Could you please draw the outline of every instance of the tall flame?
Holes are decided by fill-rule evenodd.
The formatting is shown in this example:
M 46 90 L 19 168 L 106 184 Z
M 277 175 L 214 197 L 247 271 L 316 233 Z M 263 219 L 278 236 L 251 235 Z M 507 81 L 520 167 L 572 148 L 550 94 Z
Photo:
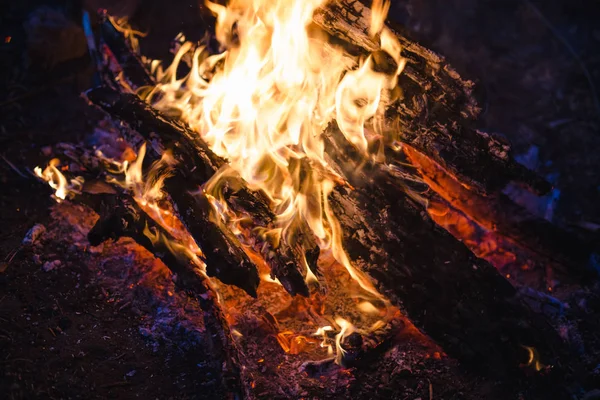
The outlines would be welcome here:
M 371 35 L 379 38 L 382 51 L 397 64 L 393 71 L 376 72 L 373 57 L 362 60 L 350 55 L 343 49 L 328 43 L 326 34 L 311 25 L 314 10 L 325 5 L 326 0 L 231 0 L 227 6 L 207 2 L 207 7 L 217 16 L 216 37 L 224 51 L 217 55 L 209 55 L 205 47 L 194 48 L 189 42 L 181 46 L 173 62 L 166 70 L 158 72 L 160 83 L 150 97 L 158 109 L 174 110 L 204 138 L 215 153 L 227 159 L 231 167 L 255 190 L 262 190 L 268 195 L 277 218 L 273 231 L 289 242 L 297 240 L 294 231 L 304 226 L 308 227 L 318 240 L 320 247 L 331 251 L 333 255 L 368 292 L 379 297 L 369 280 L 351 266 L 342 246 L 342 232 L 328 202 L 328 197 L 338 182 L 343 181 L 326 159 L 323 131 L 335 119 L 347 140 L 369 158 L 369 142 L 376 136 L 365 129 L 365 123 L 386 108 L 386 92 L 394 88 L 404 65 L 399 42 L 383 24 L 390 2 L 378 0 L 373 8 Z M 191 72 L 185 78 L 178 78 L 176 72 L 182 59 L 193 51 Z M 219 193 L 209 193 L 216 198 L 220 198 Z M 220 187 L 210 183 L 206 187 Z

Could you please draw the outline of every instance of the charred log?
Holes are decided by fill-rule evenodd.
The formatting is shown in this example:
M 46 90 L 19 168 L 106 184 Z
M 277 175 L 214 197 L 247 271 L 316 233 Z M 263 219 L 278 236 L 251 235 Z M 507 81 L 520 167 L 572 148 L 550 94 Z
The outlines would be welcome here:
M 173 201 L 177 206 L 177 210 L 188 231 L 198 243 L 204 255 L 208 275 L 216 277 L 224 283 L 237 286 L 245 290 L 250 295 L 256 298 L 259 279 L 257 268 L 243 249 L 242 245 L 237 238 L 221 221 L 215 210 L 204 193 L 200 191 L 193 193 L 181 188 L 186 188 L 184 176 L 176 172 L 174 177 L 168 178 L 165 182 L 166 189 Z
M 489 196 L 483 196 L 468 189 L 448 175 L 432 161 L 409 147 L 405 147 L 404 151 L 418 168 L 425 183 L 434 191 L 424 195 L 430 200 L 446 202 L 451 206 L 459 210 L 485 229 L 492 231 L 531 253 L 535 257 L 549 266 L 567 280 L 582 280 L 593 275 L 592 269 L 588 267 L 590 258 L 595 251 L 591 241 L 573 232 L 560 227 L 544 219 L 535 216 L 522 207 L 513 202 L 509 197 L 501 193 L 494 194 Z
M 93 103 L 99 106 L 112 116 L 124 122 L 154 144 L 153 148 L 170 149 L 177 163 L 177 173 L 181 175 L 181 186 L 173 188 L 173 196 L 176 204 L 180 207 L 183 220 L 191 231 L 192 217 L 182 210 L 189 209 L 191 203 L 184 191 L 195 191 L 222 168 L 227 168 L 226 161 L 213 153 L 199 135 L 180 122 L 172 120 L 154 109 L 133 94 L 123 94 L 107 88 L 97 88 L 88 92 L 87 97 Z M 277 248 L 258 234 L 255 238 L 255 247 L 264 257 L 271 269 L 272 273 L 282 284 L 290 294 L 308 295 L 308 288 L 305 281 L 306 272 L 303 262 L 305 256 L 299 248 L 282 240 Z M 271 223 L 274 217 L 269 207 L 266 197 L 259 192 L 249 190 L 239 175 L 227 179 L 228 184 L 223 193 L 227 205 L 237 212 L 251 216 L 258 225 L 266 227 Z M 201 228 L 196 232 L 192 232 L 193 237 L 202 244 Z M 316 258 L 311 256 L 306 259 L 313 262 L 311 269 L 316 270 Z M 230 231 L 219 236 L 233 239 L 234 235 Z M 319 251 L 316 245 L 307 251 L 311 254 Z M 223 224 L 218 224 L 219 229 L 226 231 L 227 227 Z M 202 211 L 197 211 L 193 214 L 201 217 Z
M 408 144 L 438 163 L 460 182 L 483 194 L 497 191 L 511 181 L 523 182 L 538 193 L 546 193 L 551 186 L 544 180 L 515 161 L 511 155 L 511 145 L 501 136 L 480 131 L 469 126 L 480 111 L 472 95 L 473 83 L 460 78 L 459 74 L 439 55 L 414 42 L 396 26 L 394 32 L 403 47 L 402 55 L 408 62 L 399 78 L 398 86 L 401 90 L 400 100 L 386 112 L 385 131 L 394 139 Z M 313 17 L 314 22 L 333 36 L 356 46 L 369 53 L 379 51 L 379 39 L 369 36 L 371 10 L 358 0 L 335 0 L 318 10 Z M 394 153 L 388 155 L 393 159 Z
M 526 362 L 527 355 L 522 346 L 536 348 L 546 364 L 554 366 L 559 376 L 569 369 L 563 342 L 544 318 L 532 312 L 521 300 L 516 290 L 492 265 L 478 258 L 462 243 L 432 221 L 421 204 L 385 170 L 381 166 L 368 165 L 358 172 L 346 173 L 353 188 L 339 187 L 331 194 L 330 201 L 344 231 L 344 246 L 355 265 L 371 277 L 381 292 L 404 310 L 414 324 L 442 346 L 445 351 L 468 366 L 499 376 L 520 374 L 520 366 Z M 344 171 L 358 171 L 347 145 L 329 141 L 327 151 L 339 164 Z

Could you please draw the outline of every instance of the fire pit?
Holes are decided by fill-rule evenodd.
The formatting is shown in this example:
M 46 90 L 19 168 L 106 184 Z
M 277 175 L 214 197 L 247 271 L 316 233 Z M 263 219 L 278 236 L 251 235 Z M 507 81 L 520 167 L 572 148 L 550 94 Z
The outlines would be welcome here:
M 565 304 L 551 296 L 557 281 L 577 285 L 596 276 L 594 239 L 536 215 L 507 195 L 507 185 L 542 196 L 551 192 L 553 186 L 515 160 L 507 139 L 473 127 L 481 110 L 473 96 L 473 83 L 462 78 L 441 56 L 411 40 L 405 30 L 386 21 L 389 2 L 237 0 L 224 5 L 206 2 L 211 37 L 194 43 L 177 36 L 170 65 L 146 58 L 138 48 L 138 32 L 102 11 L 97 15 L 83 14 L 83 23 L 97 82 L 82 97 L 103 116 L 85 140 L 55 143 L 46 151 L 47 163 L 34 168 L 35 175 L 53 190 L 52 224 L 33 226 L 22 244 L 26 252 L 44 254 L 60 240 L 69 256 L 89 265 L 88 269 L 119 298 L 119 310 L 133 309 L 140 319 L 139 331 L 157 351 L 166 343 L 188 354 L 219 390 L 213 396 L 229 398 L 369 396 L 370 388 L 378 387 L 378 396 L 384 396 L 391 376 L 413 381 L 417 365 L 439 362 L 465 376 L 465 381 L 511 382 L 527 395 L 566 398 L 580 395 L 586 364 L 564 339 L 574 334 L 565 322 Z M 60 273 L 64 261 L 47 255 L 38 259 L 42 271 Z M 541 267 L 546 269 L 542 292 L 525 271 Z M 414 392 L 436 397 L 431 379 Z M 124 378 L 125 385 L 137 372 L 133 369 Z M 376 365 L 388 366 L 379 378 Z M 520 286 L 509 279 L 520 273 Z M 460 399 L 460 387 L 449 389 Z

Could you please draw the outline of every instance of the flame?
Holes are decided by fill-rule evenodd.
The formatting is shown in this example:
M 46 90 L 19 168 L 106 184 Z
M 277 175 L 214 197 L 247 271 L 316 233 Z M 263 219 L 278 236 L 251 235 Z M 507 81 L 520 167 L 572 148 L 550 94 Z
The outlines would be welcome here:
M 125 179 L 119 179 L 112 175 L 108 177 L 108 181 L 122 187 L 132 194 L 133 198 L 144 212 L 171 234 L 173 239 L 166 237 L 159 232 L 154 232 L 146 227 L 144 234 L 154 243 L 161 242 L 174 256 L 186 255 L 203 274 L 206 269 L 202 260 L 203 254 L 196 242 L 186 229 L 184 225 L 172 211 L 163 207 L 159 202 L 164 198 L 163 185 L 165 180 L 170 176 L 172 167 L 175 162 L 170 152 L 166 151 L 162 154 L 161 159 L 154 162 L 145 174 L 143 164 L 146 152 L 146 143 L 142 143 L 136 157 L 133 161 L 126 160 L 122 162 L 107 158 L 99 150 L 95 154 L 116 169 L 115 174 L 122 173 Z
M 55 189 L 54 198 L 59 203 L 67 198 L 69 193 L 76 193 L 80 192 L 81 187 L 83 184 L 83 177 L 77 177 L 68 182 L 66 177 L 64 175 L 58 168 L 60 164 L 60 160 L 56 158 L 50 160 L 46 168 L 43 170 L 37 165 L 34 170 L 35 175 L 41 179 L 47 182 L 52 189 Z
M 322 336 L 323 338 L 322 342 L 320 343 L 320 347 L 325 348 L 327 348 L 328 355 L 333 355 L 333 347 L 328 343 L 328 339 L 327 332 L 333 331 L 333 329 L 331 326 L 327 325 L 328 326 L 319 327 L 315 333 L 312 335 L 317 336 Z
M 297 239 L 295 232 L 306 227 L 313 233 L 321 249 L 330 252 L 372 296 L 382 298 L 366 276 L 353 268 L 342 246 L 342 231 L 327 199 L 337 183 L 344 181 L 326 158 L 322 132 L 335 119 L 345 137 L 368 158 L 369 142 L 377 138 L 377 133 L 365 129 L 366 121 L 384 112 L 389 96 L 388 92 L 396 86 L 398 77 L 404 66 L 400 43 L 384 24 L 390 1 L 376 1 L 372 15 L 371 34 L 379 36 L 382 51 L 396 63 L 392 72 L 376 72 L 374 58 L 370 56 L 362 60 L 329 43 L 325 33 L 310 25 L 314 11 L 325 4 L 327 0 L 232 0 L 225 6 L 207 1 L 206 6 L 217 16 L 216 37 L 224 52 L 210 56 L 205 46 L 196 48 L 190 43 L 182 44 L 171 65 L 164 70 L 158 68 L 157 77 L 160 82 L 148 98 L 160 109 L 168 111 L 175 110 L 209 145 L 215 153 L 227 159 L 232 170 L 239 174 L 253 190 L 261 190 L 266 194 L 277 217 L 271 231 L 276 238 L 293 244 Z M 205 190 L 218 201 L 223 198 L 218 191 L 221 174 L 217 174 L 205 186 Z M 176 73 L 181 60 L 188 58 L 192 52 L 191 72 L 182 79 Z M 307 281 L 317 281 L 313 273 L 307 268 Z
M 340 327 L 340 332 L 336 335 L 335 339 L 336 349 L 337 350 L 336 355 L 335 361 L 338 365 L 342 365 L 343 361 L 343 357 L 346 352 L 342 346 L 343 339 L 349 335 L 356 331 L 356 328 L 348 321 L 343 318 L 339 317 L 335 319 L 336 324 Z
M 540 356 L 538 352 L 534 347 L 526 346 L 522 346 L 528 353 L 528 358 L 527 363 L 523 366 L 532 368 L 536 371 L 540 371 L 547 367 L 540 360 Z
M 139 41 L 138 37 L 143 38 L 147 36 L 147 33 L 143 32 L 133 29 L 129 23 L 128 17 L 113 18 L 112 16 L 107 16 L 107 17 L 117 31 L 121 32 L 127 40 L 131 47 L 134 52 L 139 53 Z
M 267 226 L 252 227 L 276 249 L 282 242 L 291 247 L 304 246 L 300 238 L 314 239 L 322 251 L 321 258 L 332 257 L 351 287 L 360 287 L 364 293 L 352 300 L 365 319 L 337 316 L 333 321 L 322 315 L 325 309 L 321 299 L 326 291 L 312 291 L 311 308 L 301 301 L 288 312 L 302 313 L 311 330 L 273 326 L 277 340 L 286 353 L 296 354 L 319 342 L 314 336 L 323 336 L 321 347 L 334 354 L 333 342 L 328 335 L 335 338 L 336 363 L 341 364 L 344 356 L 343 340 L 354 332 L 367 333 L 385 326 L 383 322 L 372 323 L 374 319 L 387 313 L 377 307 L 389 308 L 389 302 L 380 295 L 367 276 L 353 267 L 342 244 L 343 232 L 328 200 L 336 185 L 350 186 L 326 153 L 323 132 L 335 122 L 346 139 L 367 160 L 380 162 L 382 133 L 378 123 L 392 100 L 398 77 L 404 67 L 400 43 L 384 23 L 390 4 L 388 0 L 375 0 L 369 35 L 381 45 L 372 55 L 358 57 L 350 54 L 343 48 L 328 42 L 328 35 L 312 24 L 313 13 L 328 0 L 232 0 L 225 6 L 207 1 L 207 7 L 217 16 L 216 33 L 222 53 L 213 55 L 203 46 L 198 47 L 188 42 L 181 43 L 171 65 L 164 70 L 153 62 L 152 68 L 159 83 L 146 98 L 159 109 L 175 114 L 188 123 L 217 155 L 226 159 L 229 163 L 200 188 L 225 224 L 236 234 L 242 236 L 247 230 L 241 228 L 250 218 L 228 208 L 223 192 L 232 175 L 242 177 L 250 189 L 265 193 L 276 219 Z M 174 160 L 166 153 L 146 171 L 142 168 L 147 147 L 142 145 L 137 156 L 117 161 L 103 156 L 100 149 L 96 154 L 117 169 L 108 174 L 125 176 L 111 181 L 127 190 L 145 212 L 170 233 L 165 236 L 149 228 L 143 233 L 155 243 L 162 243 L 174 254 L 186 254 L 204 272 L 202 253 L 172 209 L 164 207 L 163 181 L 168 175 Z M 320 266 L 318 279 L 304 258 L 303 265 L 307 282 L 327 281 Z M 261 279 L 278 285 L 269 285 L 269 292 L 284 291 L 279 281 L 260 271 Z M 48 180 L 63 188 L 58 170 L 50 169 Z M 190 73 L 183 78 L 176 75 L 182 62 L 190 64 Z M 139 34 L 127 28 L 118 28 L 129 36 Z M 366 330 L 354 327 L 368 321 Z M 322 326 L 311 336 L 315 326 Z

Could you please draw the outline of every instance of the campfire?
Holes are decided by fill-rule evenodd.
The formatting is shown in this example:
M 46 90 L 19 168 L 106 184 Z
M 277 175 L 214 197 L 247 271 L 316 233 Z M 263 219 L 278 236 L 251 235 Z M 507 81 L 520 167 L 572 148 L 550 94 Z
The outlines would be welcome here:
M 543 295 L 516 290 L 509 279 L 536 265 L 544 265 L 550 276 L 545 287 L 552 291 L 556 275 L 584 276 L 592 247 L 544 219 L 536 217 L 501 192 L 511 181 L 540 195 L 550 191 L 550 185 L 514 160 L 509 143 L 502 137 L 472 128 L 479 111 L 472 94 L 473 83 L 462 79 L 442 57 L 407 38 L 401 29 L 386 22 L 390 2 L 378 0 L 369 5 L 349 0 L 232 0 L 225 5 L 206 1 L 207 10 L 215 17 L 212 37 L 196 44 L 179 35 L 174 42 L 173 60 L 167 65 L 140 55 L 135 31 L 103 12 L 87 38 L 102 84 L 84 93 L 90 105 L 105 111 L 106 117 L 86 143 L 59 143 L 47 165 L 35 168 L 36 175 L 51 186 L 56 202 L 85 206 L 82 218 L 91 226 L 86 238 L 92 247 L 127 236 L 138 244 L 130 252 L 148 252 L 163 263 L 161 275 L 168 276 L 182 295 L 195 303 L 208 339 L 222 359 L 222 379 L 233 396 L 256 397 L 256 366 L 276 361 L 252 358 L 247 346 L 253 335 L 272 335 L 279 347 L 278 352 L 301 360 L 295 371 L 311 378 L 348 376 L 391 348 L 400 339 L 420 342 L 430 357 L 452 357 L 469 368 L 491 376 L 514 376 L 568 387 L 574 367 L 561 339 L 544 317 L 531 311 L 531 303 L 544 301 Z

